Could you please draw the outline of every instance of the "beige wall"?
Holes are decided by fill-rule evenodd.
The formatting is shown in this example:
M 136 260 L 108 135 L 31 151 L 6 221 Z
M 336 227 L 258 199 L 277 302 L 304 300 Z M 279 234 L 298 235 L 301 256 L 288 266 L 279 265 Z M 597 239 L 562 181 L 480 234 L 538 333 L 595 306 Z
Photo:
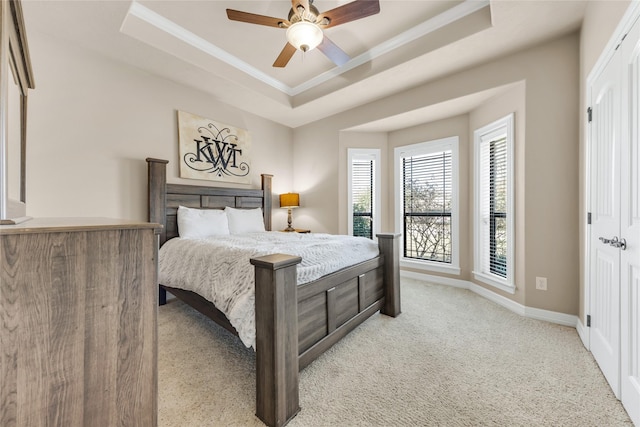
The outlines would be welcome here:
M 324 122 L 316 122 L 293 131 L 293 187 L 295 191 L 300 193 L 300 208 L 296 209 L 294 223 L 296 228 L 309 229 L 313 232 L 328 233 L 337 233 L 339 228 L 338 222 L 339 202 L 339 176 L 338 157 L 339 129 L 324 129 Z
M 468 147 L 475 129 L 516 111 L 518 175 L 517 213 L 516 294 L 512 295 L 489 288 L 494 292 L 528 306 L 577 315 L 579 273 L 576 246 L 578 238 L 578 139 L 579 41 L 578 34 L 572 34 L 559 39 L 441 79 L 351 110 L 348 114 L 340 114 L 294 130 L 294 182 L 314 182 L 311 212 L 303 226 L 330 232 L 339 232 L 346 210 L 340 208 L 337 176 L 346 165 L 340 163 L 345 144 L 340 135 L 341 130 L 494 88 L 515 86 L 504 95 L 469 113 L 469 125 L 466 131 L 467 161 L 470 169 L 472 152 Z M 394 132 L 389 135 L 388 159 L 392 159 L 392 147 L 408 141 L 428 140 L 433 136 L 461 134 L 459 118 L 453 118 L 451 122 L 443 121 Z M 461 260 L 465 269 L 459 278 L 469 279 L 472 260 L 470 215 L 462 224 L 467 230 L 468 245 Z M 545 292 L 535 290 L 535 276 L 547 277 L 549 290 Z M 467 195 L 472 198 L 471 181 L 467 178 Z M 391 180 L 392 168 L 387 164 L 386 180 Z M 387 200 L 394 201 L 393 185 Z M 468 198 L 465 203 L 471 208 L 472 199 Z M 389 208 L 389 217 L 394 211 Z
M 8 111 L 7 122 L 10 126 L 8 128 L 7 137 L 8 193 L 8 199 L 20 200 L 20 187 L 21 175 L 20 171 L 21 153 L 20 100 L 21 95 L 19 87 L 14 83 L 13 78 L 9 78 L 7 86 L 8 97 L 7 110 Z
M 525 272 L 528 264 L 526 257 L 526 244 L 528 236 L 526 232 L 526 215 L 528 211 L 526 200 L 527 193 L 526 188 L 526 163 L 525 159 L 527 143 L 526 126 L 527 115 L 525 106 L 527 97 L 525 81 L 516 85 L 506 93 L 495 98 L 471 112 L 469 123 L 470 140 L 469 161 L 471 171 L 469 177 L 470 198 L 469 202 L 470 210 L 466 219 L 470 225 L 470 245 L 474 243 L 473 234 L 473 225 L 474 190 L 473 135 L 474 131 L 510 114 L 514 113 L 514 167 L 515 181 L 514 185 L 515 227 L 515 293 L 511 295 L 472 279 L 475 283 L 524 305 L 527 293 Z M 469 268 L 473 268 L 473 246 L 469 251 Z M 548 292 L 553 291 L 554 287 L 550 286 Z
M 525 159 L 525 254 L 525 277 L 526 295 L 525 305 L 570 314 L 578 314 L 579 261 L 576 246 L 579 231 L 577 222 L 578 190 L 578 155 L 579 39 L 576 35 L 554 43 L 556 49 L 542 67 L 531 62 L 532 71 L 527 79 Z M 548 291 L 535 290 L 536 276 L 548 277 Z
M 580 115 L 579 130 L 580 134 L 579 153 L 580 164 L 579 175 L 579 201 L 578 218 L 580 231 L 579 236 L 579 270 L 580 274 L 579 313 L 581 321 L 585 324 L 584 289 L 585 277 L 584 272 L 585 264 L 584 260 L 585 252 L 585 214 L 587 210 L 585 200 L 586 129 L 586 112 L 589 102 L 586 98 L 586 92 L 587 78 L 601 56 L 605 54 L 604 50 L 629 6 L 631 1 L 624 0 L 590 1 L 587 6 L 581 32 L 580 51 L 581 55 L 580 76 Z
M 287 192 L 292 188 L 292 142 L 290 129 L 221 103 L 207 94 L 179 85 L 128 66 L 102 58 L 88 51 L 32 32 L 28 35 L 37 88 L 29 94 L 27 212 L 30 216 L 96 216 L 146 219 L 146 157 L 169 159 L 168 182 L 205 183 L 209 182 L 178 179 L 177 110 L 183 110 L 249 130 L 252 137 L 253 156 L 252 165 L 253 172 L 252 187 L 259 187 L 260 173 L 274 174 L 274 193 Z M 274 228 L 286 227 L 286 211 L 275 209 Z

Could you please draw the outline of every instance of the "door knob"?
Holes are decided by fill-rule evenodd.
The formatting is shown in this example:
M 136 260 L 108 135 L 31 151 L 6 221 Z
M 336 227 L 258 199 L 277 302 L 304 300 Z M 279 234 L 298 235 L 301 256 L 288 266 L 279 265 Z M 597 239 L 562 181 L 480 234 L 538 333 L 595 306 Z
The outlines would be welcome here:
M 614 247 L 619 248 L 622 250 L 625 250 L 626 248 L 626 240 L 623 238 L 619 240 L 617 239 L 619 238 L 615 237 L 614 238 L 610 244 L 610 245 Z
M 612 239 L 608 239 L 600 236 L 599 240 L 603 242 L 604 244 L 608 244 L 613 247 L 618 248 L 622 249 L 620 250 L 625 250 L 627 245 L 626 246 L 626 241 L 623 237 L 620 241 L 616 235 Z

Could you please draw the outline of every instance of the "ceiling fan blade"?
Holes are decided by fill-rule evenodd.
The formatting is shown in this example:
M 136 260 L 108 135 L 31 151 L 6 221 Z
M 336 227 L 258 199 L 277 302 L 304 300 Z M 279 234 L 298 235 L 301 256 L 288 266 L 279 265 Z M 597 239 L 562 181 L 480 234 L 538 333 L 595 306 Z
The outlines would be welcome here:
M 336 45 L 324 34 L 323 40 L 317 48 L 327 56 L 332 62 L 338 66 L 341 66 L 348 62 L 351 58 L 340 48 Z
M 281 28 L 287 27 L 289 25 L 289 21 L 285 19 L 272 17 L 250 13 L 231 9 L 227 9 L 227 17 L 231 20 L 249 23 L 274 27 Z
M 356 20 L 379 13 L 380 9 L 379 0 L 357 0 L 325 12 L 319 15 L 317 21 L 323 28 L 328 28 Z M 330 21 L 325 26 L 322 22 L 326 18 Z
M 286 66 L 293 55 L 297 50 L 294 46 L 289 43 L 287 43 L 275 61 L 272 67 L 277 67 L 281 68 Z

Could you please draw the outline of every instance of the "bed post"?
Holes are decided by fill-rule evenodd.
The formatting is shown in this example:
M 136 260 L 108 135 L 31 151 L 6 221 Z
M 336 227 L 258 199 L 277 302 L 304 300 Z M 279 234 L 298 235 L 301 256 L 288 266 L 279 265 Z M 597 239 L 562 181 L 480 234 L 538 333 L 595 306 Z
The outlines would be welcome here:
M 148 168 L 148 204 L 149 208 L 148 217 L 149 222 L 158 223 L 162 225 L 159 238 L 159 244 L 162 245 L 166 240 L 166 166 L 169 161 L 159 159 L 147 158 Z M 159 286 L 159 304 L 162 305 L 166 304 L 166 290 Z
M 256 415 L 268 426 L 281 427 L 299 412 L 299 394 L 298 331 L 297 282 L 296 265 L 302 261 L 301 257 L 279 254 L 274 254 L 251 259 L 251 264 L 255 265 L 255 314 L 256 336 Z
M 400 233 L 381 233 L 377 234 L 380 251 L 384 256 L 384 262 L 385 304 L 381 312 L 392 317 L 398 316 L 401 312 L 400 289 L 399 248 L 399 241 Z
M 263 192 L 263 212 L 265 227 L 266 231 L 272 231 L 272 179 L 273 175 L 265 174 L 261 174 L 262 181 L 261 184 Z

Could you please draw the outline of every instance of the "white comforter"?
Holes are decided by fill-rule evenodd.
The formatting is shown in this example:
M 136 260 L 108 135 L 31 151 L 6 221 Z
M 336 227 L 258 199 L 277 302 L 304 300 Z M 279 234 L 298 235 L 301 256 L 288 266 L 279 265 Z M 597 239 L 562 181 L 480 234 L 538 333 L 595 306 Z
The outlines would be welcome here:
M 262 232 L 212 237 L 207 239 L 187 239 L 175 238 L 168 241 L 161 247 L 159 254 L 159 283 L 171 287 L 193 291 L 215 304 L 218 309 L 224 313 L 238 332 L 240 338 L 247 347 L 255 347 L 254 280 L 254 268 L 248 260 L 254 257 L 277 253 L 294 255 L 302 257 L 302 262 L 297 267 L 297 279 L 299 285 L 315 280 L 327 274 L 348 266 L 376 257 L 379 252 L 377 244 L 370 239 L 342 235 L 289 233 L 277 232 Z

